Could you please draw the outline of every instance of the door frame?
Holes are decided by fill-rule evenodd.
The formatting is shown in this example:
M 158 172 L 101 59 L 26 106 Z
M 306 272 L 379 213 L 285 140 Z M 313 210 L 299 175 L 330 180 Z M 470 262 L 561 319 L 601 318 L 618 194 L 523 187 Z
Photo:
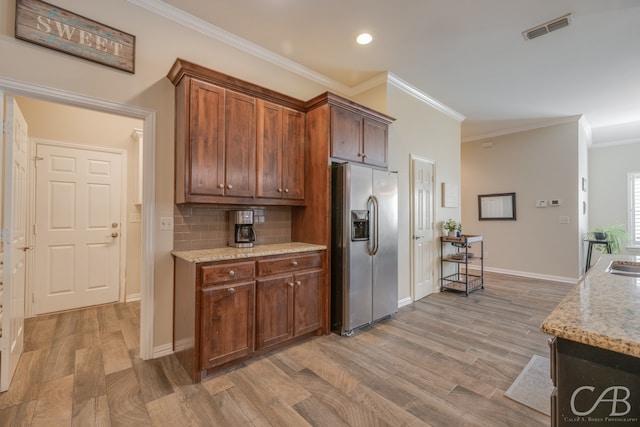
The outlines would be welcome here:
M 436 170 L 436 161 L 412 154 L 410 154 L 409 161 L 409 175 L 410 187 L 409 191 L 410 197 L 409 228 L 410 234 L 410 293 L 411 301 L 415 302 L 416 291 L 415 290 L 415 261 L 414 238 L 415 232 L 414 227 L 415 223 L 414 214 L 414 205 L 415 201 L 414 194 L 415 190 L 414 185 L 414 172 L 413 161 L 416 160 L 432 165 L 432 198 L 431 202 L 432 224 L 433 233 L 435 238 L 436 198 L 436 188 L 435 184 Z M 437 240 L 433 238 L 432 242 L 434 250 L 432 258 L 434 269 L 437 269 L 437 252 L 436 248 Z M 432 273 L 432 286 L 437 283 L 438 277 L 437 272 Z M 439 289 L 438 285 L 431 293 L 435 293 Z
M 143 205 L 141 221 L 141 266 L 140 289 L 141 312 L 140 325 L 140 358 L 144 360 L 153 358 L 154 354 L 153 340 L 154 332 L 154 257 L 155 235 L 153 226 L 155 215 L 155 177 L 156 111 L 145 108 L 113 102 L 66 91 L 0 77 L 0 90 L 9 95 L 23 96 L 50 102 L 63 104 L 142 120 L 145 139 L 143 146 L 143 177 L 142 181 L 143 191 Z
M 56 147 L 104 152 L 119 155 L 122 163 L 121 178 L 120 236 L 119 245 L 120 270 L 118 274 L 118 296 L 119 302 L 125 302 L 126 262 L 127 217 L 127 191 L 128 185 L 127 166 L 128 158 L 126 150 L 108 147 L 86 145 L 40 138 L 29 138 L 29 159 L 33 160 L 37 152 L 37 144 L 43 144 Z M 34 161 L 29 161 L 29 208 L 28 229 L 35 230 L 36 203 L 35 192 L 37 186 L 36 177 L 37 169 Z M 34 279 L 35 275 L 35 249 L 38 243 L 37 238 L 33 240 L 34 250 L 30 251 L 30 262 L 27 268 L 29 272 L 26 285 L 26 295 L 33 295 L 35 291 Z M 25 317 L 33 317 L 33 298 L 26 297 Z

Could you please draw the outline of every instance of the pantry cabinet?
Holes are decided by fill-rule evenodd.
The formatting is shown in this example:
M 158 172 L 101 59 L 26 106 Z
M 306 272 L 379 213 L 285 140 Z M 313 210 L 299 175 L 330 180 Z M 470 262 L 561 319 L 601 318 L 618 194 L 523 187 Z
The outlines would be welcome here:
M 256 197 L 262 197 L 289 200 L 304 200 L 304 173 L 305 169 L 304 146 L 305 114 L 276 104 L 258 100 L 257 155 L 257 180 Z

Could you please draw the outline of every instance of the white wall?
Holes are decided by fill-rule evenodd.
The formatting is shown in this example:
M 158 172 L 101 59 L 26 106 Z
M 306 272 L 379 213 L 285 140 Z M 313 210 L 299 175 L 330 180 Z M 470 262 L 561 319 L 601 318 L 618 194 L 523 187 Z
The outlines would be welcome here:
M 580 275 L 584 267 L 580 264 L 580 250 L 581 238 L 579 206 L 579 127 L 577 118 L 568 123 L 487 139 L 463 143 L 461 159 L 462 177 L 462 214 L 463 232 L 471 234 L 483 234 L 485 243 L 485 266 L 489 269 L 523 275 L 569 281 L 575 281 Z M 482 194 L 505 193 L 516 192 L 516 221 L 478 221 L 477 195 Z M 545 200 L 560 199 L 562 204 L 558 207 L 536 208 L 536 200 Z M 569 216 L 569 224 L 559 224 L 560 216 Z M 484 142 L 493 142 L 492 148 L 482 148 Z
M 640 143 L 633 143 L 624 145 L 611 145 L 602 147 L 592 146 L 589 152 L 589 229 L 594 229 L 598 227 L 605 227 L 620 222 L 627 225 L 628 221 L 628 211 L 627 206 L 628 192 L 627 173 L 632 172 L 640 172 Z
M 442 222 L 449 218 L 460 219 L 460 208 L 441 208 L 441 182 L 460 183 L 460 122 L 439 111 L 392 85 L 389 85 L 387 91 L 387 113 L 397 119 L 390 128 L 389 164 L 391 170 L 397 170 L 399 186 L 398 196 L 399 202 L 399 298 L 401 302 L 412 297 L 410 253 L 412 242 L 411 236 L 410 211 L 411 196 L 410 191 L 410 158 L 412 154 L 435 162 L 435 230 L 433 242 L 434 255 L 437 259 L 439 251 L 439 238 L 442 234 Z M 439 264 L 435 258 L 433 276 L 435 291 L 439 290 Z

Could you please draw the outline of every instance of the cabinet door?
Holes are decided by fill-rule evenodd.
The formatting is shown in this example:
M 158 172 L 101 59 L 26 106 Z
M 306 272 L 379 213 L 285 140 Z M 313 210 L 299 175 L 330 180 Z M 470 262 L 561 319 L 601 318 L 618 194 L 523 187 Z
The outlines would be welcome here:
M 305 130 L 305 114 L 301 112 L 284 108 L 282 118 L 283 137 L 282 142 L 282 172 L 283 198 L 300 200 L 304 199 L 305 147 L 305 138 L 304 134 Z
M 298 336 L 310 332 L 317 330 L 321 327 L 322 302 L 321 281 L 321 270 L 294 274 L 294 336 Z
M 225 165 L 225 196 L 242 197 L 255 197 L 255 169 L 256 117 L 256 102 L 255 98 L 227 90 L 225 94 L 225 147 L 224 151 Z
M 191 81 L 189 109 L 189 140 L 184 142 L 190 146 L 189 164 L 185 172 L 189 177 L 187 192 L 193 195 L 223 195 L 222 186 L 224 182 L 224 98 L 224 89 L 219 87 L 196 80 Z
M 293 337 L 293 306 L 294 284 L 292 275 L 288 275 L 276 278 L 263 280 L 258 280 L 257 284 L 256 307 L 256 321 L 257 325 L 256 338 L 256 348 L 259 349 L 281 342 Z
M 254 349 L 255 282 L 251 281 L 207 288 L 201 290 L 200 300 L 201 312 L 201 338 L 201 355 L 200 368 L 203 369 L 221 364 L 250 354 Z
M 333 106 L 331 108 L 331 120 L 330 124 L 331 130 L 331 157 L 358 162 L 362 162 L 362 118 L 359 114 Z
M 258 197 L 281 198 L 283 193 L 282 176 L 283 149 L 282 138 L 283 134 L 282 121 L 282 116 L 283 108 L 277 105 L 260 100 L 258 102 L 257 157 L 256 155 L 257 169 L 256 181 L 257 183 L 256 194 Z
M 388 125 L 366 118 L 365 117 L 363 126 L 364 162 L 376 166 L 387 167 L 388 163 L 387 157 L 388 135 Z

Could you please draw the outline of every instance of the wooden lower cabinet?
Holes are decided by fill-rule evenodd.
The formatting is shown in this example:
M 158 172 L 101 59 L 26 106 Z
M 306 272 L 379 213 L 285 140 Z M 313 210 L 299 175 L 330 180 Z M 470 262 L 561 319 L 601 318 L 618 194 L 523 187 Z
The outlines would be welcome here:
M 250 354 L 254 351 L 255 286 L 255 281 L 205 288 L 201 290 L 201 359 L 200 363 L 202 368 L 210 368 Z
M 325 250 L 277 256 L 270 256 L 234 261 L 195 263 L 179 258 L 175 260 L 174 309 L 174 353 L 192 379 L 196 382 L 219 369 L 285 345 L 291 341 L 328 330 L 323 324 L 325 302 L 326 276 L 324 268 Z
M 262 349 L 279 343 L 287 340 L 293 337 L 293 319 L 294 313 L 293 308 L 294 288 L 293 275 L 286 276 L 269 279 L 257 280 L 257 321 L 258 327 L 256 333 L 256 349 Z
M 268 347 L 298 336 L 313 332 L 321 328 L 322 311 L 321 286 L 322 270 L 304 272 L 268 279 L 257 280 L 257 319 L 256 350 Z

